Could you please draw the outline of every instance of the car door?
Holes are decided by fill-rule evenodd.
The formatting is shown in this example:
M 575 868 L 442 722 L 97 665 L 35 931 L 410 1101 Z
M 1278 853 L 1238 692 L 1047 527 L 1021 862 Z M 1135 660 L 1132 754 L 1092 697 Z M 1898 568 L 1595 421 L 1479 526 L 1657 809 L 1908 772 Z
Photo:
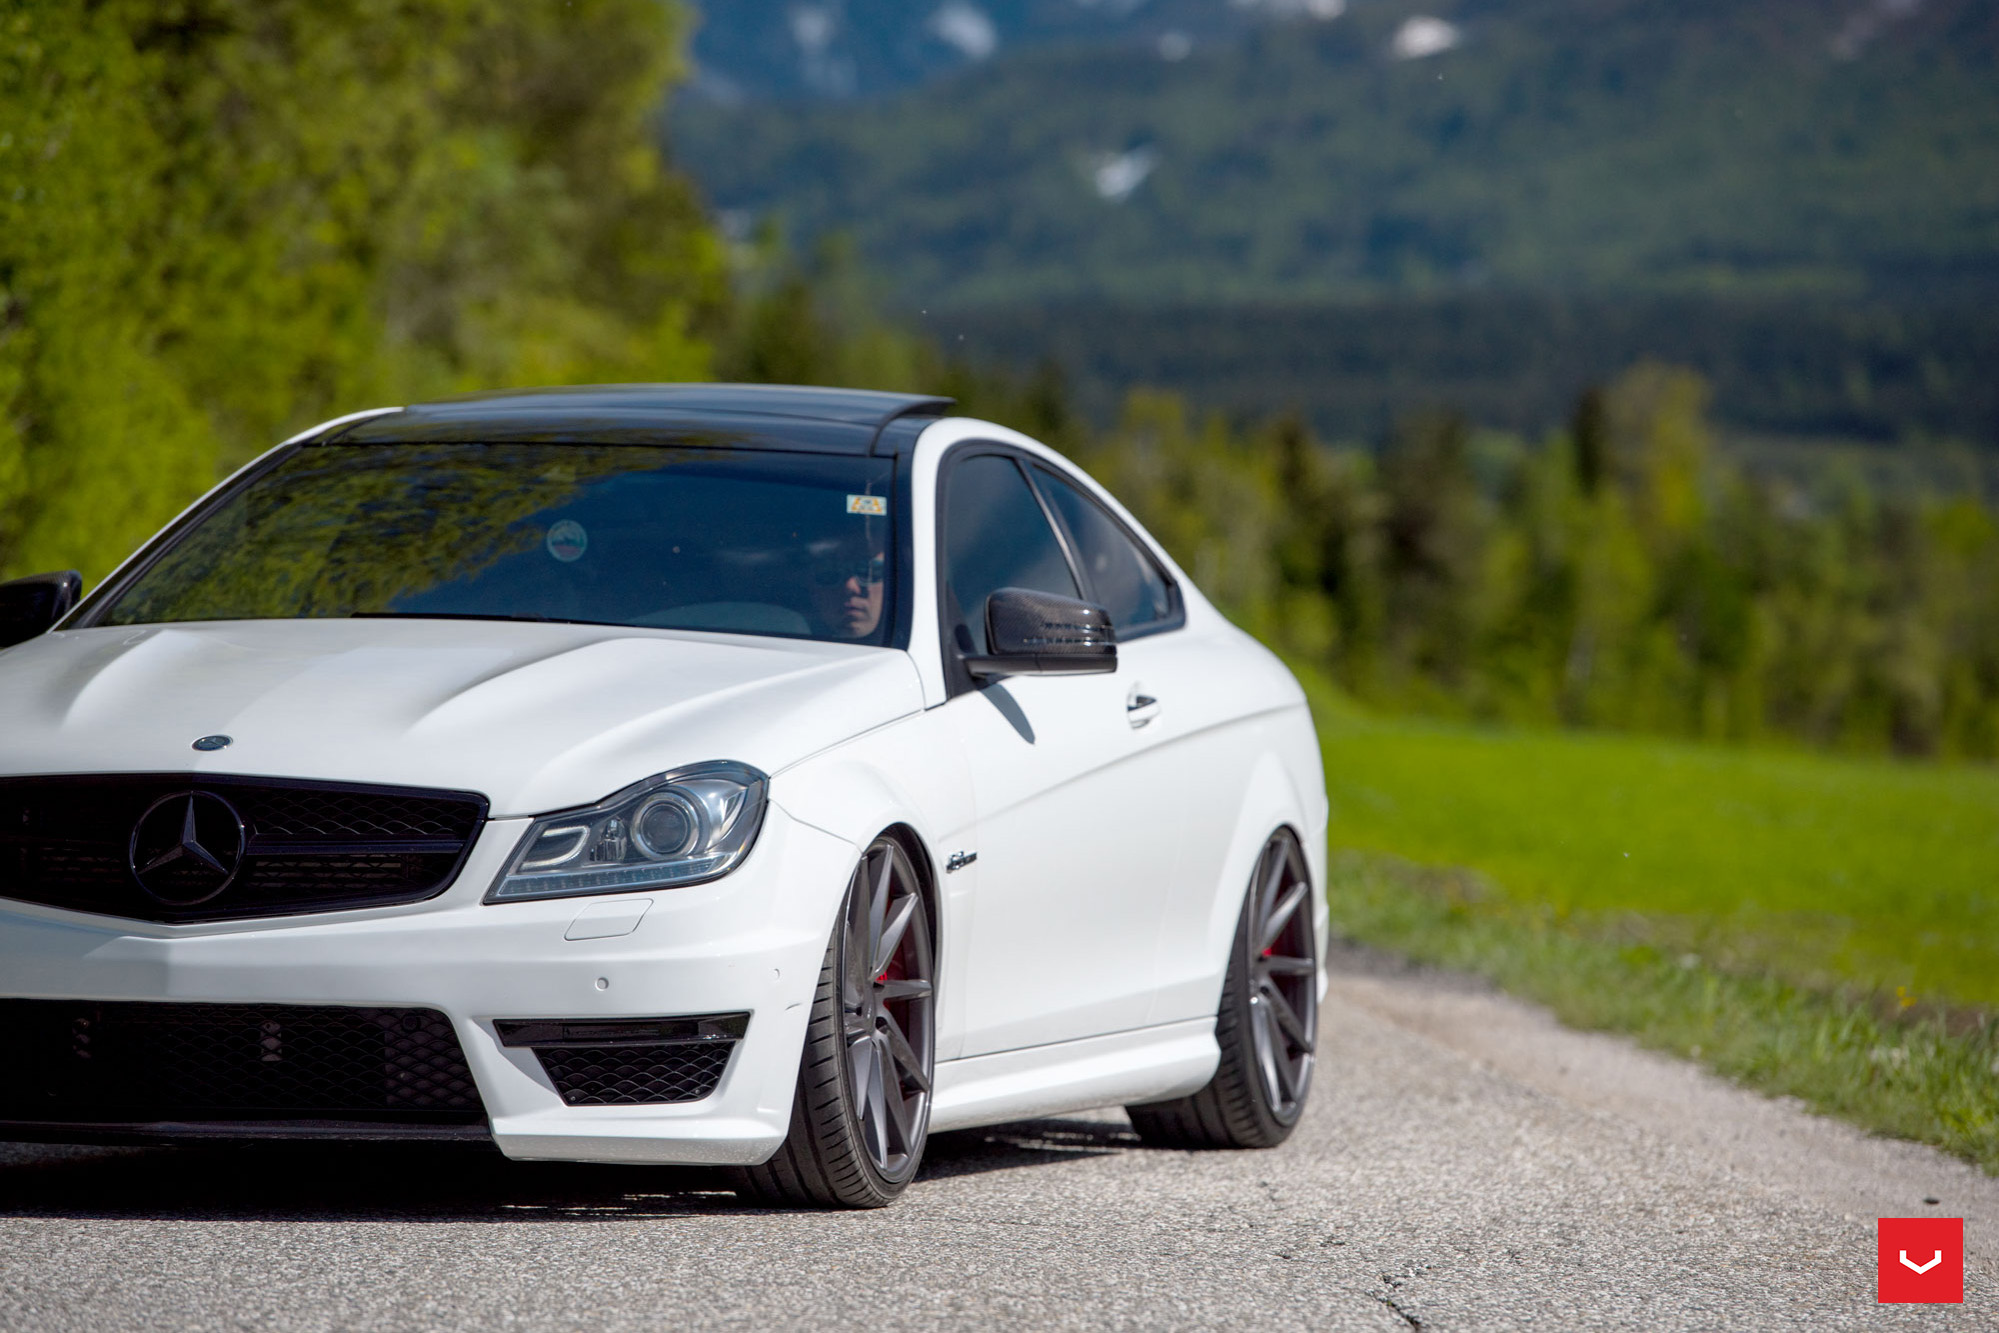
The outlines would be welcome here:
M 961 657 L 985 653 L 984 600 L 1000 587 L 1024 587 L 1076 597 L 1089 591 L 1022 458 L 974 449 L 947 462 L 941 481 L 939 543 L 944 650 L 954 694 L 944 707 L 971 769 L 978 819 L 978 892 L 965 978 L 964 1054 L 973 1055 L 1064 1041 L 1141 1027 L 1151 1008 L 1159 887 L 1175 873 L 1178 791 L 1154 762 L 1153 735 L 1127 718 L 1133 673 L 1007 678 L 977 687 L 964 672 Z
M 1153 1025 L 1212 1015 L 1218 979 L 1211 935 L 1219 912 L 1232 918 L 1243 887 L 1231 880 L 1223 864 L 1233 830 L 1236 799 L 1247 776 L 1248 747 L 1234 723 L 1242 710 L 1239 693 L 1231 689 L 1230 645 L 1188 631 L 1181 593 L 1146 543 L 1079 481 L 1046 462 L 1036 462 L 1030 471 L 1069 545 L 1090 597 L 1109 611 L 1118 634 L 1121 678 L 1126 682 L 1126 721 L 1137 730 L 1152 780 L 1167 785 L 1174 803 L 1173 828 L 1158 833 L 1174 847 L 1172 866 L 1151 883 L 1142 909 L 1159 920 L 1152 974 L 1152 1003 L 1145 1022 Z

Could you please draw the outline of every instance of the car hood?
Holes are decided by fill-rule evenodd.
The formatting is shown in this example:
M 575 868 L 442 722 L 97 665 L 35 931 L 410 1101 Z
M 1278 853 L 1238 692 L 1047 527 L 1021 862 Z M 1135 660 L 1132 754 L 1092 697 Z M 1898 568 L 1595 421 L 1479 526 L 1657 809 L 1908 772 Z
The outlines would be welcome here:
M 123 772 L 229 773 L 473 790 L 487 794 L 494 816 L 532 814 L 591 802 L 646 776 L 693 762 L 734 759 L 773 773 L 843 739 L 922 708 L 915 664 L 899 650 L 749 636 L 514 622 L 373 619 L 227 622 L 75 630 L 49 634 L 0 652 L 0 774 Z M 195 738 L 224 733 L 233 743 L 210 754 L 193 750 Z

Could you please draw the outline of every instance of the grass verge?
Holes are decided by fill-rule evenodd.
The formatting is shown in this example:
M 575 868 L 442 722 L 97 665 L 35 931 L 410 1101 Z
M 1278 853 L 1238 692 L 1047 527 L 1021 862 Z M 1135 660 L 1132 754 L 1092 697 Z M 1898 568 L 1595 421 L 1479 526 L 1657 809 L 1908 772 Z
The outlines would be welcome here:
M 1999 768 L 1898 763 L 1627 736 L 1487 727 L 1370 715 L 1303 668 L 1324 750 L 1335 864 L 1328 890 L 1335 923 L 1359 942 L 1483 975 L 1577 1026 L 1628 1033 L 1652 1047 L 1697 1059 L 1752 1088 L 1792 1097 L 1875 1131 L 1935 1144 L 1999 1174 Z
M 1324 689 L 1315 691 L 1336 846 L 1398 855 L 1423 864 L 1474 867 L 1513 901 L 1580 915 L 1613 915 L 1663 949 L 1699 953 L 1730 973 L 1775 975 L 1809 989 L 1881 991 L 1928 1005 L 1999 1008 L 1999 768 L 1862 759 L 1628 736 L 1487 727 L 1343 713 Z
M 1617 939 L 1615 921 L 1559 914 L 1545 904 L 1521 904 L 1500 896 L 1474 872 L 1423 867 L 1396 857 L 1347 851 L 1335 855 L 1328 880 L 1334 928 L 1360 942 L 1425 962 L 1483 975 L 1511 992 L 1541 1002 L 1571 1026 L 1628 1033 L 1646 1046 L 1699 1060 L 1749 1087 L 1790 1097 L 1878 1132 L 1933 1144 L 1999 1175 L 1999 1021 L 1978 1013 L 1886 1009 L 1872 997 L 1810 990 L 1770 976 L 1740 975 L 1718 969 L 1693 954 Z

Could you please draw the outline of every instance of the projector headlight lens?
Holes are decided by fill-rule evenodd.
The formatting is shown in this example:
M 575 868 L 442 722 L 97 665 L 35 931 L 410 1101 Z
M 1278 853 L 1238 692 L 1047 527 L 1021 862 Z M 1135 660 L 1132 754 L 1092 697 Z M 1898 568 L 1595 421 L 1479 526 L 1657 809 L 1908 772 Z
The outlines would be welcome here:
M 676 791 L 648 798 L 639 808 L 632 822 L 632 829 L 640 850 L 651 859 L 662 860 L 683 855 L 692 849 L 699 837 L 701 823 L 699 814 L 687 797 Z
M 747 855 L 760 828 L 765 808 L 768 778 L 758 770 L 736 763 L 708 763 L 657 776 L 623 790 L 594 807 L 547 816 L 535 821 L 485 901 L 500 902 L 676 887 L 707 881 L 727 873 Z

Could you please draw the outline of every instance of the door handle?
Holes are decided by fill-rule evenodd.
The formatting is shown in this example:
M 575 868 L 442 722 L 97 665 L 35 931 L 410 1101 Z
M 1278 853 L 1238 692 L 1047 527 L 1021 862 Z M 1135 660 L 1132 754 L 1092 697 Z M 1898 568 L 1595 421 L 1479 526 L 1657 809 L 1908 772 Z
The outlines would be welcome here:
M 1127 719 L 1130 726 L 1135 729 L 1144 727 L 1156 718 L 1162 709 L 1157 698 L 1134 689 L 1127 697 L 1126 707 Z

